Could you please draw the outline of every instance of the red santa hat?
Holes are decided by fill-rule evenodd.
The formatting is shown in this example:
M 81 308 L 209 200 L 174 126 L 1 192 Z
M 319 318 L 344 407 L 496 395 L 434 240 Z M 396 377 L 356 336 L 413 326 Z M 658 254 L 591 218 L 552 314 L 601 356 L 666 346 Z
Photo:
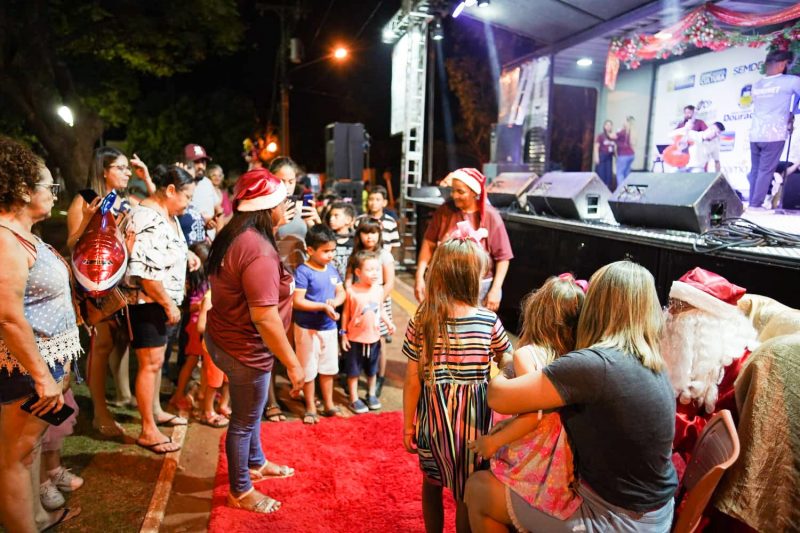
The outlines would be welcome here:
M 240 212 L 249 212 L 275 208 L 287 198 L 287 190 L 282 181 L 266 169 L 258 168 L 249 171 L 240 176 L 235 187 L 234 208 Z
M 478 206 L 481 215 L 483 215 L 486 199 L 486 178 L 481 172 L 474 168 L 461 168 L 450 173 L 447 178 L 458 180 L 463 183 L 478 196 Z
M 739 312 L 737 305 L 738 300 L 746 293 L 745 289 L 734 284 L 717 274 L 698 267 L 688 272 L 677 281 L 673 282 L 669 295 L 670 298 L 677 299 L 715 316 L 725 317 Z

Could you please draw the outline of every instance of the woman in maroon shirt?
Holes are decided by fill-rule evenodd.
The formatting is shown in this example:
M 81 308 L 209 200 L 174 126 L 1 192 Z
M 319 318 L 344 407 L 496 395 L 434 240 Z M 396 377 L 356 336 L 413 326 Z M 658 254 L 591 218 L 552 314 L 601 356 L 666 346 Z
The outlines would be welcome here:
M 489 255 L 489 267 L 482 282 L 479 301 L 489 310 L 496 311 L 499 307 L 502 295 L 502 286 L 508 270 L 509 262 L 513 255 L 508 235 L 502 219 L 497 211 L 486 201 L 485 176 L 473 168 L 464 168 L 452 172 L 443 180 L 443 184 L 453 185 L 451 199 L 437 209 L 429 223 L 418 256 L 415 287 L 415 295 L 418 301 L 423 301 L 425 292 L 425 273 L 434 251 L 439 243 L 447 239 L 460 221 L 469 221 L 474 230 L 484 228 L 488 235 L 479 241 Z
M 279 510 L 279 502 L 255 490 L 251 482 L 270 477 L 288 477 L 294 474 L 293 468 L 268 461 L 262 450 L 260 438 L 260 421 L 267 399 L 267 391 L 275 356 L 286 366 L 292 387 L 292 395 L 296 397 L 304 384 L 304 372 L 286 336 L 290 323 L 293 278 L 280 261 L 274 238 L 274 229 L 284 222 L 284 202 L 288 194 L 283 183 L 266 169 L 260 168 L 246 172 L 238 181 L 234 201 L 235 214 L 215 239 L 207 263 L 212 295 L 212 308 L 209 313 L 205 338 L 209 352 L 217 365 L 229 378 L 232 414 L 226 440 L 230 488 L 227 505 L 260 513 L 270 513 Z

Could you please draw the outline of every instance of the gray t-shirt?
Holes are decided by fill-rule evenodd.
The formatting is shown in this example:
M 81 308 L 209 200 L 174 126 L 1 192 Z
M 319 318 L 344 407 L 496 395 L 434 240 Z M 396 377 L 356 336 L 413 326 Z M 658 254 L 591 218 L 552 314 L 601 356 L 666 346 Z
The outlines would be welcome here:
M 787 137 L 787 125 L 791 111 L 790 107 L 793 95 L 800 95 L 800 77 L 780 74 L 763 78 L 752 85 L 753 110 L 750 137 L 750 142 L 771 142 L 784 141 Z
M 567 405 L 559 410 L 574 452 L 577 476 L 608 502 L 632 511 L 643 512 L 658 508 L 674 496 L 677 485 L 677 477 L 671 460 L 675 421 L 675 397 L 665 373 L 655 373 L 644 367 L 636 357 L 611 348 L 588 348 L 566 354 L 545 367 L 543 371 Z

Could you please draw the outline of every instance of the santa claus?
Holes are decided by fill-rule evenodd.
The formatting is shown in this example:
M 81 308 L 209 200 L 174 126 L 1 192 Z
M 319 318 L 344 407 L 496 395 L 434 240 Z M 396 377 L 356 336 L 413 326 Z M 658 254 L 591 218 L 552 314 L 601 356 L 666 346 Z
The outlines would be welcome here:
M 735 418 L 737 414 L 733 384 L 747 358 L 756 345 L 757 334 L 749 320 L 737 306 L 737 302 L 746 292 L 744 288 L 735 285 L 715 273 L 699 268 L 695 268 L 673 283 L 670 292 L 661 349 L 677 399 L 676 430 L 673 449 L 687 461 L 703 428 L 712 414 L 722 409 L 729 409 Z

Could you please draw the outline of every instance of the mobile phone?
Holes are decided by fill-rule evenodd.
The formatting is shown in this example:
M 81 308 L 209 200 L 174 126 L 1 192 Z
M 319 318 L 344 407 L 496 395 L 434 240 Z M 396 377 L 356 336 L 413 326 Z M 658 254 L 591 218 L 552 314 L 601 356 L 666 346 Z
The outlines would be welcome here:
M 49 412 L 39 415 L 34 415 L 42 420 L 54 426 L 59 426 L 74 413 L 74 409 L 68 405 L 64 404 L 58 412 L 49 411 Z M 19 407 L 26 412 L 31 413 L 33 405 L 40 400 L 37 394 L 33 394 Z
M 302 198 L 302 205 L 305 207 L 309 207 L 313 206 L 313 202 L 314 198 L 313 194 L 304 194 Z

